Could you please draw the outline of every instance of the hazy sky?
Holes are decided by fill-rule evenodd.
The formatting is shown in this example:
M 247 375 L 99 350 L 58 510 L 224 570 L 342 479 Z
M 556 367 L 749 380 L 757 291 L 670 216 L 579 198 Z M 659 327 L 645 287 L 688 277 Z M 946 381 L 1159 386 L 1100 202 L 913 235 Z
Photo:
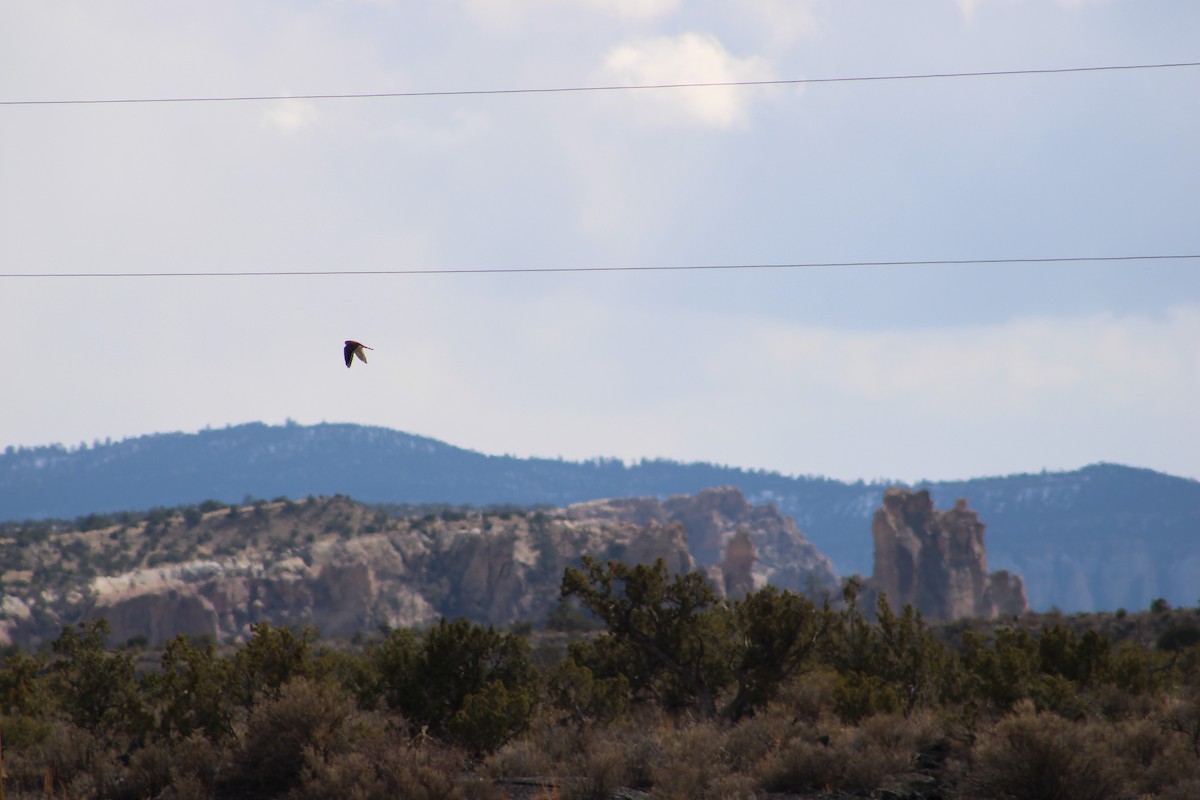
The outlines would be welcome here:
M 252 421 L 362 422 L 429 436 L 484 452 L 547 456 L 665 457 L 845 478 L 959 478 L 1115 461 L 1200 478 L 1200 260 L 770 270 L 357 276 L 0 278 L 0 447 L 99 440 Z M 303 100 L 82 105 L 0 105 L 0 273 L 426 270 L 1052 258 L 1200 253 L 1200 67 L 1079 73 L 655 90 Z M 0 6 L 0 101 L 418 92 L 803 79 L 1200 62 L 1200 4 L 1192 0 L 737 0 L 538 0 L 135 2 L 5 0 Z M 340 356 L 346 337 L 371 345 L 370 363 L 346 370 Z

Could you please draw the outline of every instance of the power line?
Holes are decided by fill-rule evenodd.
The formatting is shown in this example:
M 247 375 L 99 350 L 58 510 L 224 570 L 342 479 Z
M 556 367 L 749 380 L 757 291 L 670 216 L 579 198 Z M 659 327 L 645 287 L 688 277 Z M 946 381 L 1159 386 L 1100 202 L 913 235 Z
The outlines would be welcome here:
M 840 83 L 1041 75 L 1186 68 L 1200 66 L 1200 62 L 1165 63 L 961 72 L 922 73 L 816 78 L 706 82 L 520 88 L 314 94 L 294 95 L 196 96 L 174 97 L 22 100 L 0 100 L 0 106 L 91 105 L 181 103 L 252 102 L 298 100 L 330 100 L 548 94 L 696 88 L 777 86 Z
M 361 270 L 356 269 L 304 270 L 189 271 L 185 272 L 66 272 L 44 273 L 0 273 L 0 278 L 50 279 L 119 278 L 212 278 L 279 277 L 368 276 L 591 273 L 774 270 L 871 267 L 894 268 L 921 266 L 966 266 L 1056 264 L 1090 262 L 1126 262 L 1182 260 L 1200 260 L 1200 254 L 1153 254 L 1149 255 L 968 259 L 763 263 L 628 266 L 476 268 Z

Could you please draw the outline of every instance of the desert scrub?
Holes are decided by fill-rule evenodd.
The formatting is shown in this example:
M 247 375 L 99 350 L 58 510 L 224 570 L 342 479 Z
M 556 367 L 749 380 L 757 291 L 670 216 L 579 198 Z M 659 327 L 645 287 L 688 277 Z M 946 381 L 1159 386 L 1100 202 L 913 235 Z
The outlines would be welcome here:
M 750 776 L 735 772 L 725 746 L 726 731 L 717 723 L 705 721 L 681 730 L 662 742 L 658 756 L 651 767 L 652 795 L 657 800 L 732 800 L 754 797 L 755 780 Z
M 1123 796 L 1124 788 L 1122 777 L 1106 743 L 1086 724 L 1069 721 L 1055 714 L 1035 712 L 1029 702 L 1019 704 L 1014 714 L 1000 721 L 990 730 L 984 733 L 973 753 L 963 784 L 970 797 L 987 800 L 1113 800 Z
M 820 719 L 804 720 L 791 716 L 782 708 L 772 708 L 767 712 L 745 720 L 729 729 L 724 738 L 724 752 L 733 770 L 746 774 L 759 775 L 763 764 L 775 753 L 794 738 L 806 736 L 814 740 L 820 736 L 816 731 L 823 729 Z M 835 725 L 839 724 L 834 721 L 828 724 Z
M 799 675 L 788 681 L 782 686 L 776 700 L 768 709 L 768 714 L 785 713 L 798 720 L 815 721 L 825 714 L 832 713 L 836 706 L 835 694 L 838 681 L 837 672 L 825 666 Z
M 416 741 L 396 736 L 394 731 L 373 723 L 360 730 L 353 749 L 337 753 L 330 758 L 309 762 L 299 784 L 288 796 L 294 800 L 342 800 L 349 797 L 358 800 L 392 800 L 399 797 L 408 800 L 503 800 L 505 794 L 490 781 L 472 778 L 467 773 L 467 759 L 463 750 L 431 741 Z
M 1193 782 L 1200 783 L 1200 761 L 1191 750 L 1184 739 L 1165 727 L 1160 720 L 1148 719 L 1132 719 L 1097 728 L 1097 733 L 1108 742 L 1108 751 L 1120 766 L 1120 772 L 1127 778 L 1129 791 L 1139 796 L 1165 796 Z M 1200 797 L 1200 793 L 1194 793 L 1191 797 Z
M 823 717 L 815 723 L 796 721 L 778 747 L 765 755 L 759 764 L 758 773 L 760 787 L 768 791 L 805 792 L 838 790 L 859 793 L 871 793 L 883 790 L 902 792 L 911 784 L 929 778 L 916 772 L 922 754 L 930 752 L 944 740 L 943 723 L 933 714 L 917 713 L 908 717 L 898 714 L 884 714 L 872 716 L 853 726 L 838 723 L 834 717 Z
M 555 776 L 559 774 L 559 764 L 547 750 L 537 734 L 532 732 L 525 736 L 507 743 L 487 758 L 483 765 L 483 771 L 488 777 L 498 780 L 519 778 L 524 779 L 540 777 Z
M 246 729 L 235 757 L 235 770 L 231 782 L 250 791 L 268 795 L 287 791 L 298 784 L 306 768 L 346 751 L 350 746 L 350 731 L 347 723 L 353 711 L 353 703 L 342 688 L 326 683 L 315 683 L 303 677 L 282 686 L 277 696 L 268 696 L 251 709 Z
M 563 783 L 561 795 L 563 800 L 609 800 L 615 790 L 628 784 L 630 775 L 629 754 L 624 742 L 617 736 L 612 735 L 614 730 L 595 733 L 587 747 L 569 764 L 569 772 L 574 778 Z

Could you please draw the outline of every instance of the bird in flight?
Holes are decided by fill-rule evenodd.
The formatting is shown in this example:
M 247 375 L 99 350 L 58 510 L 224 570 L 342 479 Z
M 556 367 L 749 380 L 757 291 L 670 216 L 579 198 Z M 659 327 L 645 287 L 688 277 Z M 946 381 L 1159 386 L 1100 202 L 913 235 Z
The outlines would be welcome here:
M 344 359 L 347 368 L 351 367 L 353 360 L 355 356 L 364 363 L 368 363 L 363 349 L 368 350 L 373 349 L 356 341 L 350 340 L 346 340 L 344 350 Z

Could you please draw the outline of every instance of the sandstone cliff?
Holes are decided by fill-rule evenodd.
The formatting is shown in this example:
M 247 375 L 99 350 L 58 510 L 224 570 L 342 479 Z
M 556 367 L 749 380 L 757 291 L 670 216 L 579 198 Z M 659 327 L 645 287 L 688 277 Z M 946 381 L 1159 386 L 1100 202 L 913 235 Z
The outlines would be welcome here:
M 663 501 L 648 498 L 594 501 L 568 506 L 566 514 L 580 518 L 623 520 L 636 524 L 677 522 L 686 530 L 687 546 L 695 560 L 718 576 L 718 585 L 731 595 L 738 596 L 769 584 L 818 597 L 836 593 L 838 581 L 830 561 L 805 538 L 792 518 L 783 515 L 772 505 L 751 505 L 737 488 L 719 487 L 688 495 L 673 496 Z
M 934 508 L 929 492 L 894 488 L 886 491 L 881 507 L 874 513 L 871 529 L 874 546 L 874 572 L 864 586 L 869 594 L 885 592 L 892 609 L 910 603 L 929 619 L 955 619 L 965 617 L 990 617 L 1024 613 L 1029 608 L 1021 578 L 1006 571 L 988 573 L 983 540 L 985 527 L 964 500 L 957 501 L 952 509 L 943 512 Z
M 725 488 L 667 499 L 608 500 L 538 511 L 466 511 L 453 509 L 396 518 L 340 496 L 209 509 L 159 510 L 124 523 L 88 530 L 57 529 L 37 523 L 0 540 L 4 594 L 0 612 L 0 638 L 29 645 L 57 635 L 62 625 L 96 614 L 109 618 L 114 643 L 142 636 L 154 644 L 177 634 L 212 636 L 219 641 L 243 639 L 254 622 L 317 626 L 326 636 L 345 637 L 383 625 L 409 626 L 458 615 L 495 626 L 542 619 L 556 605 L 563 568 L 577 564 L 582 553 L 639 564 L 663 558 L 672 572 L 705 571 L 717 586 L 736 596 L 769 582 L 789 588 L 829 594 L 837 587 L 831 565 L 802 536 L 793 522 L 770 507 L 749 505 L 737 490 Z

